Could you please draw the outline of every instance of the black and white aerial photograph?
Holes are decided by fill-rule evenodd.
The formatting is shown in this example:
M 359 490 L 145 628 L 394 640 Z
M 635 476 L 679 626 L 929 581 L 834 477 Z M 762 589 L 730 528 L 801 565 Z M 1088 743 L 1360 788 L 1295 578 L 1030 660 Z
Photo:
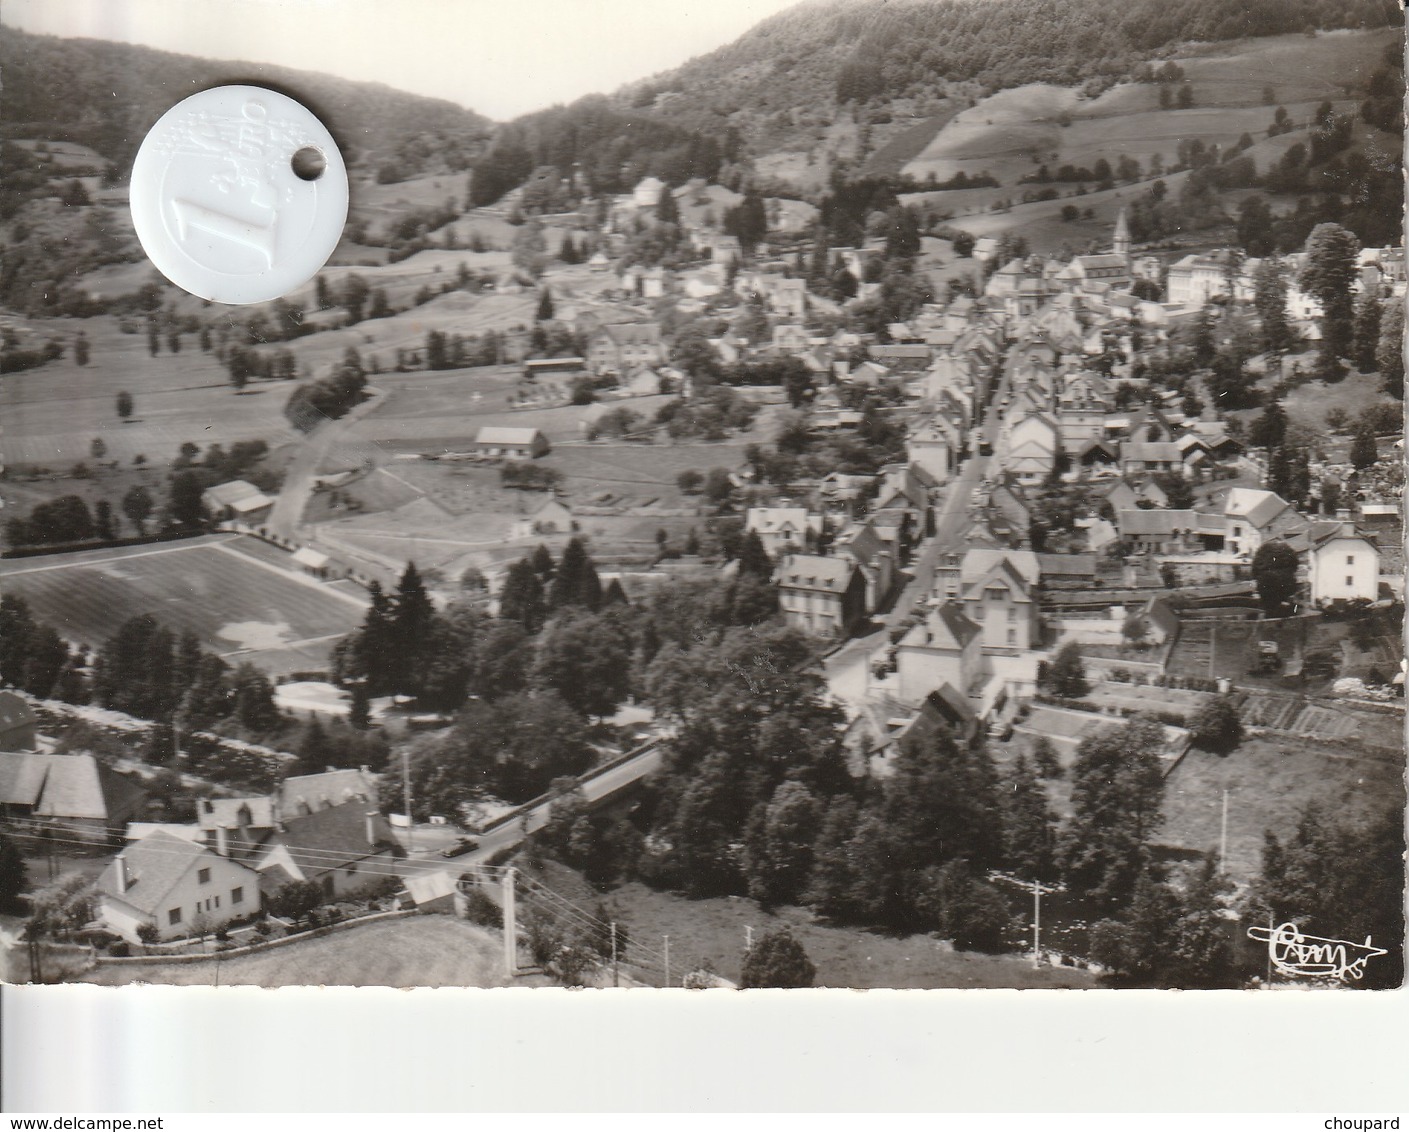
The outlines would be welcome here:
M 730 0 L 677 19 L 671 3 L 454 0 L 324 3 L 6 0 L 0 25 L 0 973 L 6 984 L 530 988 L 1386 991 L 1404 983 L 1404 12 L 1393 0 Z M 156 122 L 193 93 L 260 86 L 310 110 L 334 139 L 350 189 L 341 240 L 316 275 L 269 301 L 228 306 L 167 279 L 134 226 L 134 160 Z M 212 241 L 248 246 L 263 187 L 236 150 L 194 130 L 224 212 L 180 202 Z

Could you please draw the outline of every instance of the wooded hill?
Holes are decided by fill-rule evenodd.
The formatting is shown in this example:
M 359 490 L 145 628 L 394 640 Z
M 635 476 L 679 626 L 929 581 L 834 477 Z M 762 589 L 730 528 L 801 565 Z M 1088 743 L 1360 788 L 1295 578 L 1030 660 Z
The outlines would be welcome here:
M 208 60 L 122 43 L 35 35 L 7 27 L 0 41 L 0 68 L 4 75 L 4 96 L 0 103 L 0 130 L 4 137 L 70 141 L 92 147 L 125 176 L 136 151 L 151 125 L 182 96 L 209 86 L 247 82 L 280 90 L 308 105 L 331 130 L 349 166 L 387 167 L 385 178 L 399 180 L 419 173 L 462 170 L 477 156 L 492 126 L 486 118 L 451 102 L 412 95 L 380 84 L 354 82 L 326 75 L 255 63 Z
M 902 98 L 945 97 L 953 84 L 971 84 L 968 94 L 978 96 L 1039 81 L 1069 86 L 1093 82 L 1097 88 L 1130 76 L 1136 64 L 1177 44 L 1332 29 L 1403 25 L 1403 14 L 1394 0 L 1018 0 L 818 0 L 800 5 L 763 22 L 735 42 L 624 92 L 618 97 L 691 129 L 717 129 L 726 122 L 744 127 L 764 115 L 811 110 L 829 102 L 886 102 Z

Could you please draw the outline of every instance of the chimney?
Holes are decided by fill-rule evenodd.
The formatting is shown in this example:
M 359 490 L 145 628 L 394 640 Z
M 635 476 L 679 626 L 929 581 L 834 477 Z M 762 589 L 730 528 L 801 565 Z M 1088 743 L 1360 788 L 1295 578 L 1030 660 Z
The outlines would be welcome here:
M 377 843 L 376 828 L 376 820 L 379 815 L 377 811 L 370 811 L 365 814 L 365 825 L 367 845 L 374 849 Z
M 115 869 L 117 890 L 119 894 L 124 894 L 128 891 L 129 885 L 129 880 L 127 868 L 127 864 L 123 855 L 119 855 L 115 860 Z
M 225 857 L 229 857 L 228 836 L 228 831 L 223 825 L 216 828 L 216 841 L 215 852 L 220 856 Z

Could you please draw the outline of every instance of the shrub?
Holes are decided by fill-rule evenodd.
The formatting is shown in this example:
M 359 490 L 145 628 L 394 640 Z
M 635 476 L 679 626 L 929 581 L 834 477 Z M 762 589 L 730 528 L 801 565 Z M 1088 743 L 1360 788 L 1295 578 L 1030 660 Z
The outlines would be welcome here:
M 137 931 L 137 935 L 140 941 L 145 945 L 150 945 L 156 943 L 159 938 L 159 930 L 155 924 L 149 923 L 143 923 L 138 926 Z
M 127 957 L 130 953 L 130 948 L 127 940 L 118 940 L 109 945 L 108 950 L 109 955 L 116 957 Z
M 465 909 L 465 916 L 470 922 L 482 927 L 497 928 L 502 926 L 502 910 L 490 897 L 478 888 L 473 888 L 466 894 Z

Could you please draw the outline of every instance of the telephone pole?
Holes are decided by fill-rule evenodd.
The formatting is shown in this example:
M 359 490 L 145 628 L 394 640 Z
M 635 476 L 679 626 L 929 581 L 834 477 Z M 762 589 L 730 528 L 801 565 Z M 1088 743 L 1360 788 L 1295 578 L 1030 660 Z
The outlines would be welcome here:
M 663 936 L 664 950 L 664 986 L 668 988 L 670 985 L 670 966 L 669 935 Z
M 414 826 L 412 814 L 411 788 L 409 774 L 409 751 L 403 746 L 402 757 L 403 769 L 404 804 L 406 819 L 406 849 L 408 860 L 412 855 L 412 847 Z

